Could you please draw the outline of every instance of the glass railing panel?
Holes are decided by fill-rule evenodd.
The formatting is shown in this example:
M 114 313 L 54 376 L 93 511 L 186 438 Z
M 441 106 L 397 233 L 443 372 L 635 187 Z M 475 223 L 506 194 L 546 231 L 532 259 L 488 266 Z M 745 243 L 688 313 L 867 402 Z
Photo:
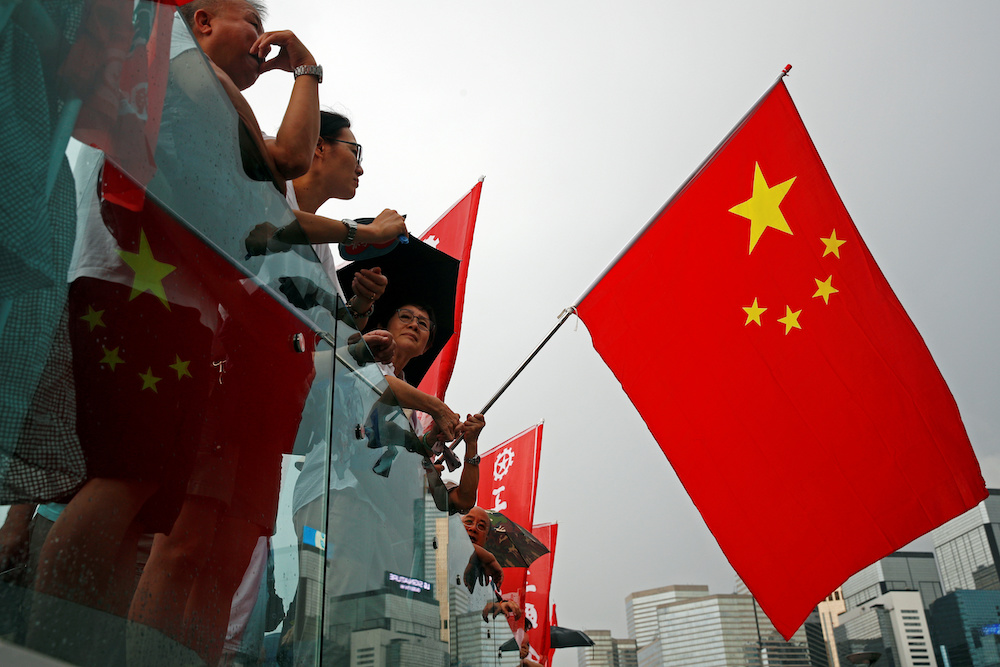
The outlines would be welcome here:
M 5 161 L 19 176 L 4 180 L 5 236 L 0 267 L 0 401 L 0 502 L 4 502 L 0 583 L 4 639 L 75 664 L 216 664 L 221 659 L 254 663 L 290 644 L 313 641 L 306 654 L 318 655 L 319 631 L 294 633 L 284 621 L 299 587 L 300 543 L 291 518 L 304 455 L 329 443 L 337 323 L 328 310 L 294 306 L 280 289 L 290 278 L 334 294 L 331 281 L 308 248 L 281 257 L 246 258 L 245 238 L 262 222 L 280 226 L 294 219 L 280 190 L 261 168 L 259 138 L 248 132 L 203 56 L 166 4 L 21 0 L 0 7 L 0 77 L 7 77 L 0 133 Z M 318 333 L 332 332 L 329 345 Z

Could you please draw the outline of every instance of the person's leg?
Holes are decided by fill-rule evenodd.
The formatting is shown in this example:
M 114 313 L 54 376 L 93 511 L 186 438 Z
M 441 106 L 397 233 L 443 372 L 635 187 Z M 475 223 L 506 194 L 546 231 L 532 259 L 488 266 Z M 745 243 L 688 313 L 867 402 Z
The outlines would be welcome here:
M 230 614 L 233 596 L 242 580 L 262 530 L 259 526 L 243 519 L 224 517 L 220 521 L 216 538 L 207 560 L 192 588 L 184 615 L 185 635 L 183 642 L 198 653 L 210 666 L 216 664 L 221 656 Z
M 185 608 L 196 580 L 200 576 L 216 540 L 216 530 L 223 507 L 219 501 L 199 496 L 188 496 L 169 535 L 157 534 L 148 560 L 142 574 L 128 614 L 131 621 L 154 628 L 179 641 L 183 641 Z

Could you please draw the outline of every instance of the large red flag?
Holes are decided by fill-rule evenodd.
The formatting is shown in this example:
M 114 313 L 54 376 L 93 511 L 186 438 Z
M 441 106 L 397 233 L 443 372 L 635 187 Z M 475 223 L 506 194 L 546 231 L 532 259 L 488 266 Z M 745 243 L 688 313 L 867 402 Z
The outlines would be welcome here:
M 536 560 L 527 570 L 524 610 L 526 617 L 531 621 L 533 628 L 527 632 L 531 649 L 529 656 L 534 660 L 546 663 L 550 650 L 550 627 L 553 623 L 549 616 L 549 600 L 558 525 L 554 523 L 536 525 L 532 532 L 550 551 Z
M 780 79 L 694 176 L 665 207 L 577 307 L 598 350 L 638 409 L 728 558 L 779 631 L 789 638 L 815 605 L 853 573 L 975 505 L 988 494 L 956 404 L 923 341 L 875 263 L 839 197 L 785 87 Z M 655 334 L 661 363 L 655 366 L 634 344 L 636 327 Z M 621 313 L 629 313 L 633 326 L 622 326 Z
M 483 180 L 481 179 L 471 190 L 420 237 L 425 242 L 460 261 L 458 280 L 455 303 L 454 332 L 424 376 L 419 386 L 420 390 L 437 397 L 443 400 L 454 369 L 458 350 L 464 305 L 465 288 L 476 220 Z

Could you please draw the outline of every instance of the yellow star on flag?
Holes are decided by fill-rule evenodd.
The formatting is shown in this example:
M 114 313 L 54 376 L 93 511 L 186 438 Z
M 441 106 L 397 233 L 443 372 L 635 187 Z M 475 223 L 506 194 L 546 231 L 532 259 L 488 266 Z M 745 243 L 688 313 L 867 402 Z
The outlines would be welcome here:
M 141 390 L 152 389 L 154 393 L 158 393 L 155 385 L 162 379 L 154 376 L 150 366 L 145 374 L 140 373 L 139 375 L 143 382 Z
M 125 363 L 123 359 L 119 355 L 119 347 L 112 348 L 114 349 L 103 348 L 104 356 L 99 363 L 107 363 L 110 367 L 113 372 L 117 364 Z
M 824 257 L 830 253 L 834 254 L 837 258 L 840 258 L 839 249 L 846 241 L 837 239 L 835 228 L 829 238 L 821 238 L 821 240 L 826 246 L 822 256 Z
M 131 301 L 144 292 L 148 291 L 160 299 L 161 303 L 169 310 L 169 306 L 162 282 L 164 278 L 176 269 L 176 267 L 156 260 L 153 255 L 144 231 L 140 229 L 140 238 L 139 253 L 133 253 L 119 249 L 117 252 L 125 263 L 133 270 L 135 274 L 129 299 Z
M 773 228 L 791 235 L 792 232 L 779 208 L 780 204 L 795 180 L 795 177 L 771 187 L 767 185 L 759 165 L 755 161 L 755 166 L 751 199 L 733 207 L 728 211 L 751 220 L 750 231 L 749 254 L 751 253 L 761 236 L 768 227 Z
M 177 372 L 178 380 L 185 376 L 192 377 L 192 376 L 188 369 L 190 361 L 182 361 L 178 355 L 174 355 L 176 360 L 174 364 L 169 365 L 169 367 Z
M 798 317 L 802 311 L 800 310 L 792 312 L 790 307 L 786 305 L 786 313 L 785 317 L 776 320 L 786 326 L 785 336 L 787 335 L 792 328 L 796 328 L 800 329 L 802 328 L 798 322 Z
M 752 306 L 743 307 L 743 310 L 748 314 L 745 322 L 745 326 L 749 325 L 750 322 L 756 322 L 758 326 L 762 326 L 761 324 L 760 315 L 768 309 L 764 307 L 759 307 L 757 297 L 755 297 Z
M 829 296 L 840 291 L 832 286 L 832 274 L 825 281 L 821 281 L 818 279 L 814 279 L 817 286 L 817 290 L 812 297 L 822 297 L 825 303 L 829 304 Z
M 105 323 L 102 320 L 102 316 L 105 310 L 95 311 L 92 306 L 88 306 L 88 311 L 86 315 L 79 317 L 89 324 L 89 330 L 92 331 L 97 327 L 106 327 Z

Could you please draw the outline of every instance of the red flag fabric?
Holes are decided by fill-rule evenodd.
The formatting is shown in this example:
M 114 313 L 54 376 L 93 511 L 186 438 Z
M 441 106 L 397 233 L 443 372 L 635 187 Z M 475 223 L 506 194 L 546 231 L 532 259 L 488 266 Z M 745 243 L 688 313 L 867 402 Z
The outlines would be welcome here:
M 550 551 L 533 562 L 527 570 L 524 610 L 526 616 L 534 627 L 527 634 L 531 649 L 528 656 L 532 659 L 547 664 L 550 648 L 550 626 L 554 624 L 548 613 L 550 591 L 558 525 L 554 523 L 536 525 L 532 532 Z
M 784 85 L 780 80 L 577 306 L 598 350 L 636 406 L 733 566 L 779 631 L 788 639 L 812 608 L 850 575 L 978 503 L 988 494 L 955 402 L 922 339 L 885 280 L 840 199 Z M 656 335 L 659 366 L 635 348 L 636 329 Z M 622 326 L 620 314 L 629 313 L 633 326 Z
M 464 306 L 464 296 L 476 220 L 483 181 L 481 179 L 471 190 L 419 238 L 426 243 L 460 261 L 455 307 L 454 332 L 424 376 L 419 386 L 419 390 L 443 400 L 454 369 L 458 350 Z
M 550 628 L 553 626 L 558 626 L 558 622 L 556 610 L 556 606 L 554 603 L 551 605 Z M 554 655 L 555 649 L 551 647 L 551 642 L 546 655 L 546 659 L 543 664 L 551 665 Z
M 543 425 L 540 423 L 511 438 L 481 455 L 479 484 L 476 504 L 485 509 L 501 512 L 509 519 L 530 531 L 532 526 L 539 465 Z

